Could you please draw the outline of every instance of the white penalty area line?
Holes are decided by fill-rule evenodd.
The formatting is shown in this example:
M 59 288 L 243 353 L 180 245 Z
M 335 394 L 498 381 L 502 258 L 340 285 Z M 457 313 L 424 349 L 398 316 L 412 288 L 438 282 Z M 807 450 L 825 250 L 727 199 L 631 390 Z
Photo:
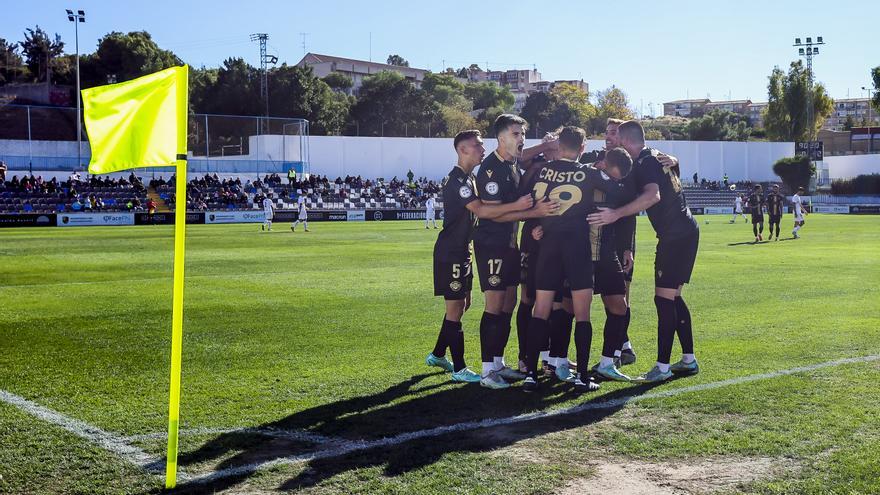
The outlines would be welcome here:
M 714 382 L 637 395 L 631 395 L 603 401 L 588 402 L 565 409 L 525 414 L 503 418 L 487 419 L 416 431 L 376 440 L 349 441 L 300 430 L 286 430 L 267 428 L 249 428 L 233 429 L 199 428 L 180 431 L 181 435 L 216 434 L 232 433 L 253 434 L 311 442 L 319 445 L 318 449 L 308 454 L 283 457 L 269 461 L 229 468 L 198 476 L 191 476 L 179 471 L 180 482 L 205 483 L 233 476 L 239 476 L 274 467 L 342 456 L 353 452 L 393 446 L 415 440 L 436 437 L 453 433 L 516 424 L 536 420 L 580 413 L 586 411 L 618 408 L 630 403 L 677 396 L 686 393 L 697 392 L 770 379 L 844 365 L 880 361 L 879 354 L 860 357 L 842 359 L 766 373 L 750 375 Z M 163 474 L 162 458 L 154 457 L 130 443 L 150 439 L 166 438 L 166 433 L 155 433 L 122 437 L 39 405 L 32 401 L 0 389 L 0 400 L 32 416 L 59 427 L 94 444 L 147 471 L 158 476 Z
M 810 365 L 766 373 L 750 375 L 714 382 L 638 395 L 632 395 L 604 401 L 589 402 L 568 408 L 558 410 L 525 414 L 510 417 L 475 421 L 417 431 L 371 441 L 349 441 L 340 446 L 323 448 L 308 454 L 289 456 L 259 463 L 254 463 L 216 471 L 212 473 L 191 478 L 191 483 L 206 483 L 233 476 L 239 476 L 274 467 L 342 456 L 353 452 L 393 446 L 414 440 L 441 436 L 452 433 L 509 425 L 559 416 L 575 414 L 586 411 L 618 408 L 630 403 L 654 399 L 672 397 L 686 393 L 697 392 L 819 370 L 825 368 L 851 364 L 866 363 L 880 360 L 880 354 L 861 357 L 841 359 Z

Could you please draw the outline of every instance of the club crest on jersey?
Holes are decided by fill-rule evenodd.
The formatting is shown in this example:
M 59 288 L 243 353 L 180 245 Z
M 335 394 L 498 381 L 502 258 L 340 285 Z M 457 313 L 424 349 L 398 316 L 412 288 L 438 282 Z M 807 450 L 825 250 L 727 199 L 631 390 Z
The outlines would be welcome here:
M 493 174 L 493 170 L 490 169 L 486 171 L 486 173 L 487 177 L 491 178 Z
M 501 278 L 497 275 L 493 275 L 488 278 L 488 280 L 489 284 L 494 287 L 498 286 L 501 282 Z
M 499 190 L 499 186 L 498 183 L 494 182 L 488 182 L 485 187 L 487 193 L 491 195 L 493 195 L 497 194 Z
M 463 186 L 459 188 L 459 193 L 461 198 L 466 199 L 471 197 L 473 193 L 469 186 Z
M 463 285 L 460 281 L 454 281 L 450 283 L 450 289 L 453 291 L 457 292 L 461 290 Z

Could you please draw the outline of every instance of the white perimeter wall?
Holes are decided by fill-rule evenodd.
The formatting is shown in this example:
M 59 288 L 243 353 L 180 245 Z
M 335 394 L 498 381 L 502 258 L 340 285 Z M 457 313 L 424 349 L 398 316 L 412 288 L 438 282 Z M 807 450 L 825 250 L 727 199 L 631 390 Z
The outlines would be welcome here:
M 314 136 L 309 138 L 311 173 L 330 176 L 360 175 L 364 177 L 404 177 L 410 168 L 417 177 L 423 176 L 433 179 L 442 178 L 454 165 L 456 158 L 451 139 L 403 138 L 372 138 L 325 136 Z M 726 172 L 732 181 L 749 179 L 754 180 L 773 180 L 778 178 L 772 173 L 772 165 L 777 159 L 794 155 L 794 143 L 735 142 L 656 141 L 647 144 L 679 158 L 683 177 L 690 179 L 696 171 L 700 178 L 720 179 Z M 587 150 L 604 147 L 604 141 L 588 141 Z M 495 149 L 496 143 L 494 139 L 485 139 L 487 153 Z M 528 140 L 527 146 L 538 144 L 539 140 Z

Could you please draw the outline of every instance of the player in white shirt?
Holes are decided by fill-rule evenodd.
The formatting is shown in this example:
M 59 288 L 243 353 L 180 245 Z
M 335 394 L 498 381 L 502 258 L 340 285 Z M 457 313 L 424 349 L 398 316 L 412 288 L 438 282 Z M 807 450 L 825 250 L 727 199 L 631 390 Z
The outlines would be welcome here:
M 304 228 L 305 232 L 309 232 L 308 225 L 308 218 L 306 202 L 304 196 L 300 196 L 298 203 L 298 216 L 296 221 L 292 224 L 291 229 L 294 233 L 297 225 L 298 225 L 302 222 L 304 224 Z
M 733 218 L 731 219 L 730 223 L 735 223 L 738 215 L 743 217 L 747 221 L 746 217 L 743 213 L 743 195 L 741 194 L 735 197 L 735 205 Z
M 427 230 L 429 227 L 429 221 L 433 223 L 433 228 L 436 229 L 438 228 L 435 218 L 435 212 L 436 202 L 433 195 L 430 195 L 425 204 L 426 208 L 426 212 L 425 227 Z
M 806 214 L 806 210 L 803 205 L 802 199 L 800 195 L 805 192 L 802 186 L 792 198 L 792 203 L 794 207 L 794 227 L 792 234 L 795 239 L 800 238 L 798 232 L 804 224 L 804 217 Z
M 267 230 L 271 231 L 272 220 L 274 215 L 274 205 L 271 198 L 271 194 L 264 198 L 262 202 L 262 206 L 264 210 L 265 218 L 264 222 L 261 227 L 263 231 Z
M 265 217 L 264 222 L 261 227 L 261 230 L 267 230 L 271 231 L 271 226 L 274 215 L 274 211 L 275 207 L 271 198 L 271 194 L 265 197 L 262 202 L 262 206 L 264 211 Z

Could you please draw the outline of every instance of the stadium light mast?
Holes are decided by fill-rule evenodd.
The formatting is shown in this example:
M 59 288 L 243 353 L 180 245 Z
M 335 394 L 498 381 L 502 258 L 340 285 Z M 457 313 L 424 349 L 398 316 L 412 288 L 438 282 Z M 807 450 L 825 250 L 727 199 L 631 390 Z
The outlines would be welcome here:
M 809 139 L 812 140 L 814 128 L 815 127 L 813 122 L 814 118 L 813 91 L 812 92 L 813 82 L 812 57 L 819 54 L 819 48 L 815 45 L 824 45 L 823 36 L 817 36 L 815 43 L 811 37 L 805 37 L 806 42 L 802 43 L 802 38 L 795 38 L 794 47 L 798 47 L 798 55 L 806 58 L 808 74 L 807 111 L 807 119 L 809 134 Z
M 82 167 L 81 150 L 81 124 L 82 126 L 81 109 L 80 80 L 80 71 L 78 45 L 78 23 L 85 23 L 85 14 L 83 10 L 77 10 L 76 14 L 71 9 L 66 9 L 67 17 L 69 21 L 74 23 L 75 27 L 76 70 L 77 122 L 78 167 Z
M 267 55 L 266 47 L 268 38 L 268 33 L 256 33 L 250 35 L 250 41 L 259 41 L 260 45 L 260 55 L 261 81 L 260 88 L 261 98 L 265 105 L 265 117 L 268 119 L 269 115 L 268 82 L 268 74 L 267 67 L 270 62 L 273 65 L 277 63 L 278 57 L 274 55 Z M 268 134 L 268 121 L 267 119 L 266 128 Z

